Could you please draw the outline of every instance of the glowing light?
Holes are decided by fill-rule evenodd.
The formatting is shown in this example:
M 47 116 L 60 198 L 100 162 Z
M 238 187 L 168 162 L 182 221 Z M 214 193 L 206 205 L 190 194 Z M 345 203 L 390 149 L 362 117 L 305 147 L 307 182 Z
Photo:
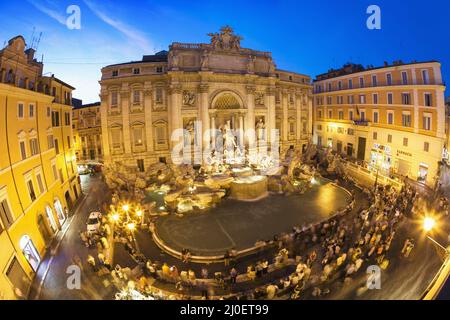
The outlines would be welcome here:
M 136 211 L 136 215 L 139 217 L 141 217 L 143 213 L 141 212 L 143 211 L 140 210 Z
M 119 214 L 116 213 L 112 215 L 112 220 L 114 221 L 118 221 L 119 219 Z
M 165 210 L 165 207 L 164 206 L 160 206 L 159 209 L 160 210 Z
M 128 222 L 127 227 L 130 231 L 133 231 L 135 228 L 135 224 L 133 223 L 129 223 Z
M 122 206 L 122 209 L 127 212 L 129 210 L 129 206 L 130 205 L 126 204 Z
M 316 184 L 317 182 L 315 178 L 313 177 L 312 176 L 311 181 L 312 184 Z
M 433 218 L 429 217 L 425 217 L 423 224 L 423 227 L 426 232 L 428 232 L 432 230 L 435 226 L 436 225 L 436 221 Z

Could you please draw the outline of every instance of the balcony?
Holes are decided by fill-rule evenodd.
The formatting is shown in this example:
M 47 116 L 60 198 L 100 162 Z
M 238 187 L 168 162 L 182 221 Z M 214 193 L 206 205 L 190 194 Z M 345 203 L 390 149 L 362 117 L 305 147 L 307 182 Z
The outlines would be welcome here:
M 361 126 L 369 126 L 370 122 L 367 120 L 355 120 L 353 121 L 354 125 Z

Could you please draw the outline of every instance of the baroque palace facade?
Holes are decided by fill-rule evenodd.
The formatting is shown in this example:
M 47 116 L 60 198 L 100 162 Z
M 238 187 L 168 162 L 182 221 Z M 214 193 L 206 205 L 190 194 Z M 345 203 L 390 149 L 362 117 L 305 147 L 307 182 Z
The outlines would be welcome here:
M 192 154 L 210 144 L 210 137 L 203 134 L 211 129 L 223 131 L 229 129 L 235 130 L 237 141 L 248 148 L 254 145 L 260 137 L 245 134 L 253 129 L 259 132 L 266 137 L 275 129 L 279 129 L 279 146 L 282 156 L 289 149 L 304 149 L 311 137 L 312 121 L 312 89 L 310 77 L 304 75 L 277 69 L 270 53 L 241 48 L 240 43 L 241 37 L 234 35 L 232 28 L 224 27 L 217 33 L 209 34 L 212 43 L 202 44 L 172 43 L 168 52 L 163 51 L 151 56 L 145 56 L 139 61 L 107 66 L 102 69 L 101 90 L 101 120 L 104 158 L 106 163 L 118 162 L 142 170 L 150 164 L 157 162 L 171 162 L 171 151 L 175 144 L 170 135 L 177 129 L 184 129 L 191 132 L 195 125 L 196 138 L 192 139 Z
M 320 146 L 329 147 L 340 153 L 367 163 L 368 168 L 388 176 L 405 176 L 433 186 L 440 162 L 445 154 L 446 141 L 445 126 L 446 121 L 444 93 L 445 89 L 441 74 L 440 63 L 436 62 L 411 63 L 407 64 L 398 61 L 393 64 L 377 68 L 349 64 L 338 70 L 334 70 L 318 76 L 314 82 L 314 143 Z
M 68 217 L 67 214 L 81 193 L 74 154 L 71 121 L 71 93 L 74 88 L 53 76 L 47 77 L 42 75 L 43 64 L 34 59 L 34 49 L 27 49 L 23 37 L 17 36 L 9 41 L 6 47 L 0 50 L 0 142 L 0 216 L 0 299 L 12 299 L 27 295 L 34 275 L 49 245 Z

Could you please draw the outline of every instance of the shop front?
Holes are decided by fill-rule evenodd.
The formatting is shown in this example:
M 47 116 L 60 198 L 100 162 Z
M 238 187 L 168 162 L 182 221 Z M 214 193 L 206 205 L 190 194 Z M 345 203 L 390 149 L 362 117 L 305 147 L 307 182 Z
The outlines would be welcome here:
M 371 150 L 371 153 L 369 165 L 370 170 L 377 171 L 381 174 L 387 176 L 391 176 L 392 162 L 391 147 L 378 144 L 374 144 Z

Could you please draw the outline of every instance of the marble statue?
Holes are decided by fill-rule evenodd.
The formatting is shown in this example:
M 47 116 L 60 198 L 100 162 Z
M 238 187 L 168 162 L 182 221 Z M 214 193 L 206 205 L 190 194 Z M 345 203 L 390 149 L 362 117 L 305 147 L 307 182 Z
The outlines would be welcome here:
M 256 127 L 257 136 L 258 140 L 264 140 L 265 126 L 265 124 L 262 118 L 259 118 L 259 119 L 255 127 Z
M 205 51 L 203 55 L 201 57 L 200 66 L 201 64 L 201 69 L 205 69 L 208 68 L 209 60 L 209 55 L 207 51 Z
M 183 91 L 183 101 L 182 99 L 183 105 L 193 106 L 195 103 L 195 93 L 188 91 Z

